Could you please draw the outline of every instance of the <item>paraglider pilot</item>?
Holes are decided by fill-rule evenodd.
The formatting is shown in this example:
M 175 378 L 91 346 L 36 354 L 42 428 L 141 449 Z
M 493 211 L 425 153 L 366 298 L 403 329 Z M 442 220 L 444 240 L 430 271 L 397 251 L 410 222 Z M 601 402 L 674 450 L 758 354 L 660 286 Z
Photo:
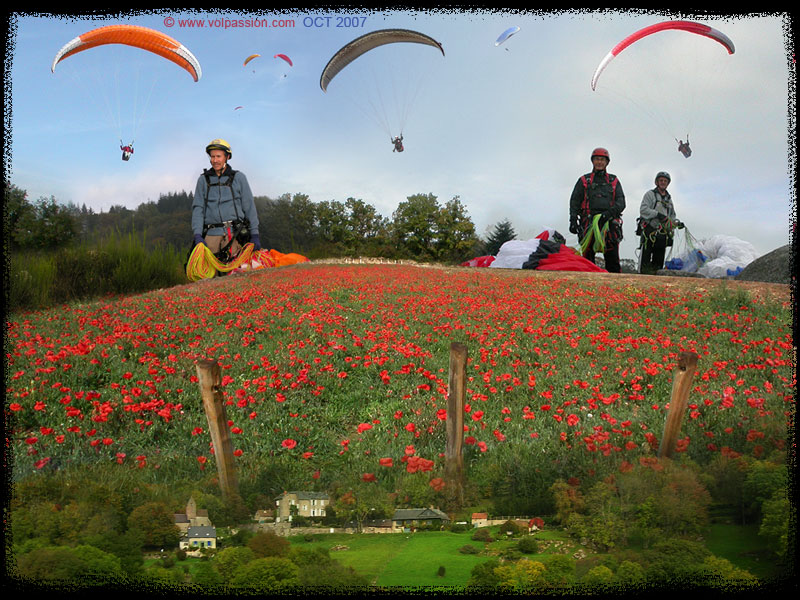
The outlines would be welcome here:
M 214 253 L 218 260 L 227 263 L 237 257 L 243 247 L 248 241 L 253 243 L 255 251 L 261 249 L 259 234 L 259 222 L 253 195 L 246 177 L 243 172 L 233 170 L 228 163 L 232 155 L 230 144 L 223 139 L 214 139 L 206 148 L 212 168 L 204 170 L 197 180 L 192 209 L 192 227 L 195 245 L 203 243 Z
M 582 245 L 584 258 L 593 262 L 598 249 L 603 252 L 606 271 L 614 273 L 621 273 L 619 253 L 619 244 L 622 239 L 622 213 L 625 207 L 625 196 L 617 176 L 607 172 L 606 168 L 610 161 L 609 151 L 604 148 L 595 148 L 591 154 L 592 172 L 581 176 L 576 183 L 570 198 L 570 217 L 569 232 L 578 235 Z
M 690 157 L 692 153 L 689 143 L 688 134 L 686 142 L 683 142 L 683 140 L 679 140 L 678 151 L 682 153 L 686 158 Z
M 664 266 L 665 255 L 667 246 L 671 246 L 675 228 L 684 229 L 684 224 L 677 219 L 671 196 L 667 189 L 671 181 L 669 173 L 662 171 L 655 176 L 655 188 L 647 191 L 644 196 L 640 206 L 639 228 L 638 232 L 641 237 L 641 261 L 640 272 L 644 274 L 654 274 Z
M 403 152 L 404 148 L 402 143 L 403 139 L 403 135 L 402 134 L 398 137 L 396 137 L 391 140 L 394 146 L 393 151 L 394 152 Z
M 122 141 L 120 141 L 120 148 L 122 151 L 122 161 L 128 161 L 134 152 L 133 146 L 133 142 L 127 145 L 123 145 Z

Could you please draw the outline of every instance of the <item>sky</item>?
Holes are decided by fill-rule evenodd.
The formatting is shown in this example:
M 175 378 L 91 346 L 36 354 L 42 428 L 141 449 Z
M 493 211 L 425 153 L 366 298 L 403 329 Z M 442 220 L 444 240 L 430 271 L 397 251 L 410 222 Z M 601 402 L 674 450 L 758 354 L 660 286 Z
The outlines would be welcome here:
M 201 170 L 209 166 L 204 146 L 219 137 L 232 144 L 231 166 L 245 173 L 256 197 L 304 193 L 314 202 L 360 198 L 388 218 L 412 194 L 433 194 L 442 205 L 457 195 L 484 240 L 497 223 L 508 218 L 520 240 L 533 238 L 544 229 L 556 229 L 575 247 L 578 237 L 568 233 L 570 195 L 579 176 L 591 170 L 590 155 L 595 146 L 606 147 L 626 197 L 621 257 L 635 259 L 637 209 L 659 170 L 669 172 L 677 215 L 697 241 L 723 234 L 751 244 L 760 256 L 790 242 L 794 205 L 795 145 L 790 135 L 795 85 L 790 14 L 686 15 L 650 12 L 615 12 L 460 10 L 302 11 L 281 12 L 158 11 L 107 15 L 10 14 L 5 51 L 11 74 L 5 86 L 7 140 L 4 153 L 4 176 L 35 200 L 43 197 L 107 212 L 114 204 L 132 208 L 171 192 L 193 191 Z M 189 49 L 203 67 L 199 82 L 173 63 L 142 50 L 118 45 L 101 46 L 66 58 L 51 70 L 54 57 L 66 42 L 97 27 L 118 23 L 140 25 L 169 34 Z M 373 30 L 407 28 L 434 37 L 445 51 L 417 44 L 394 44 L 375 49 L 352 62 L 322 92 L 318 80 L 329 59 L 346 43 Z M 632 45 L 610 63 L 592 91 L 591 77 L 603 57 L 622 39 L 646 25 L 679 18 L 702 22 L 724 32 L 735 44 L 734 55 L 709 38 L 682 32 L 662 32 Z M 405 152 L 393 153 L 389 136 L 400 133 L 400 115 L 409 109 L 402 125 Z M 677 151 L 677 141 L 688 134 L 693 153 L 688 159 Z M 122 162 L 119 141 L 134 141 L 134 157 Z M 498 47 L 495 42 L 512 25 L 521 29 Z M 245 66 L 243 61 L 254 52 L 262 55 Z M 291 58 L 293 66 L 274 56 L 280 52 Z

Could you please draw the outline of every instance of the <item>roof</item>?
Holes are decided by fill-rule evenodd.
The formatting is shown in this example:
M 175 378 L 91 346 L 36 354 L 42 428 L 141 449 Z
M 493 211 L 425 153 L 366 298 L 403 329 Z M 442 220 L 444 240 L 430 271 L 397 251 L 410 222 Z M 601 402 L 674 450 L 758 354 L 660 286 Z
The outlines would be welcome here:
M 177 523 L 187 523 L 190 521 L 189 520 L 186 514 L 174 514 L 174 522 Z
M 208 526 L 195 526 L 193 527 L 189 527 L 185 535 L 184 534 L 184 539 L 189 538 L 216 538 L 216 528 Z
M 472 513 L 472 519 L 488 519 L 488 513 L 481 513 L 475 512 L 477 513 Z
M 329 500 L 329 495 L 325 492 L 303 491 L 292 491 L 288 492 L 285 492 L 274 499 L 278 500 L 288 495 L 295 495 L 299 499 L 318 499 Z
M 447 514 L 438 509 L 432 508 L 418 508 L 416 509 L 396 509 L 393 518 L 394 521 L 420 519 L 431 519 L 450 520 Z

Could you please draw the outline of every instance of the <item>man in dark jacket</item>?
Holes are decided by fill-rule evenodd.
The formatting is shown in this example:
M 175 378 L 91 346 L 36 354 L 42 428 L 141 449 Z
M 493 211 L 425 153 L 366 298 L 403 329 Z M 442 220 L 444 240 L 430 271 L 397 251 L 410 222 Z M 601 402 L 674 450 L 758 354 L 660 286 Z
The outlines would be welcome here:
M 619 244 L 622 239 L 622 213 L 625 207 L 625 197 L 621 184 L 616 176 L 607 172 L 607 166 L 610 161 L 609 151 L 604 148 L 596 148 L 591 155 L 593 171 L 579 178 L 575 185 L 570 200 L 570 220 L 569 231 L 579 236 L 583 250 L 583 256 L 594 263 L 596 251 L 602 251 L 605 261 L 605 269 L 609 272 L 617 273 L 621 272 L 619 253 Z

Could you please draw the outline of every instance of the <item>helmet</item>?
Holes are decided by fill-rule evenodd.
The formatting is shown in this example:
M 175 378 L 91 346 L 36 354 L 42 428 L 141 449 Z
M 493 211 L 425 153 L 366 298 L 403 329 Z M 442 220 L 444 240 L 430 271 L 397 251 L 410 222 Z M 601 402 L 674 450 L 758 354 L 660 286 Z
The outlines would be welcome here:
M 211 141 L 206 147 L 206 151 L 209 155 L 212 150 L 222 150 L 226 152 L 229 160 L 232 156 L 231 148 L 229 144 L 226 140 L 217 138 Z
M 610 163 L 610 156 L 608 150 L 601 147 L 593 149 L 590 159 L 592 159 L 596 156 L 605 157 Z
M 662 177 L 666 178 L 669 182 L 671 182 L 671 178 L 669 173 L 665 171 L 661 171 L 659 172 L 658 172 L 655 178 L 654 182 L 657 183 L 658 179 Z

